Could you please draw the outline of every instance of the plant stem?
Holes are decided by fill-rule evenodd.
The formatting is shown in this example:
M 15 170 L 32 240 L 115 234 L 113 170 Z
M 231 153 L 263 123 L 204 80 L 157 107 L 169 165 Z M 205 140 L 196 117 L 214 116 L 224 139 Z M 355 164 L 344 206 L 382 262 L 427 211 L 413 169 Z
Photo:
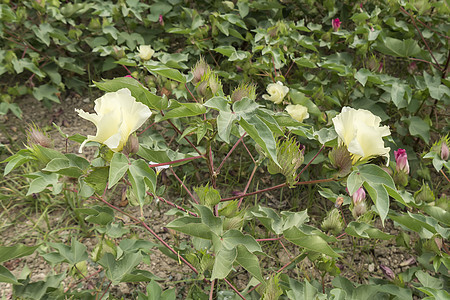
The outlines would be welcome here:
M 322 145 L 322 146 L 315 155 L 308 163 L 300 172 L 297 176 L 296 179 L 297 180 L 299 179 L 301 175 L 309 166 L 317 157 L 321 152 L 324 149 L 325 145 Z
M 182 162 L 186 161 L 193 160 L 200 158 L 204 158 L 204 156 L 202 155 L 197 156 L 189 157 L 177 160 L 171 161 L 172 162 L 161 163 L 149 164 L 150 169 L 151 168 L 155 167 L 171 165 Z
M 197 200 L 189 190 L 180 178 L 177 176 L 172 167 L 170 167 L 170 169 L 172 173 L 182 186 L 196 204 L 199 204 Z
M 246 298 L 238 291 L 236 287 L 234 287 L 225 277 L 223 280 L 239 295 L 241 299 L 246 300 Z
M 251 182 L 258 167 L 259 166 L 255 164 L 254 168 L 253 169 L 249 179 L 245 188 L 243 192 L 245 194 L 247 191 Z M 245 197 L 241 197 L 238 203 L 238 208 L 239 208 L 244 198 Z
M 214 298 L 214 291 L 215 281 L 217 280 L 212 280 L 211 283 L 210 293 L 209 296 L 209 300 L 213 300 Z
M 278 189 L 289 185 L 287 183 L 283 183 L 275 186 L 260 190 L 252 192 L 242 195 L 235 196 L 227 198 L 221 199 L 221 202 L 228 201 L 236 199 L 243 197 L 249 196 L 262 193 L 265 192 Z M 323 179 L 307 181 L 299 182 L 295 183 L 295 185 L 303 185 L 330 182 L 337 180 L 333 178 L 326 178 L 328 179 Z
M 218 168 L 217 169 L 216 171 L 217 175 L 220 171 L 220 170 L 224 164 L 226 160 L 231 154 L 240 142 L 242 141 L 246 134 L 246 131 L 233 146 L 222 161 Z

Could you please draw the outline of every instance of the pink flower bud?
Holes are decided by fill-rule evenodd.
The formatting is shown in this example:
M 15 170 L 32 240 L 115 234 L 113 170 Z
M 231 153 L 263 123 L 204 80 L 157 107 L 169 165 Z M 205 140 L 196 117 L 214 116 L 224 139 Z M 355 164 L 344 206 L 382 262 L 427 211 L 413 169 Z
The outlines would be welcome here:
M 447 160 L 449 157 L 449 148 L 446 142 L 444 140 L 441 145 L 441 149 L 440 154 L 442 160 Z
M 161 26 L 164 26 L 164 22 L 163 17 L 160 13 L 159 18 L 159 22 Z
M 380 265 L 380 268 L 386 277 L 391 280 L 395 279 L 395 274 L 389 267 L 382 265 Z
M 361 187 L 352 195 L 351 195 L 353 199 L 353 202 L 355 205 L 360 202 L 366 198 L 366 194 L 364 189 L 365 188 Z M 346 189 L 347 191 L 348 193 L 348 189 Z
M 407 157 L 407 154 L 405 149 L 399 149 L 396 151 L 394 151 L 395 158 L 397 166 L 396 167 L 397 172 L 403 171 L 407 174 L 409 174 L 409 165 Z
M 340 27 L 341 23 L 342 22 L 338 19 L 340 18 L 335 18 L 337 19 L 333 19 L 332 22 L 332 26 L 334 31 L 338 31 Z

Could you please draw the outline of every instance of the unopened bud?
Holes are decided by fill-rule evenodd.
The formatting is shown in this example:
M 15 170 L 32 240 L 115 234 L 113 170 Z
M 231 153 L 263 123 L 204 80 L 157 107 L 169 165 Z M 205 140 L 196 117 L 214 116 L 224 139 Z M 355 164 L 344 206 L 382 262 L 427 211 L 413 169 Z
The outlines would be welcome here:
M 389 267 L 382 265 L 380 265 L 380 269 L 381 269 L 383 273 L 388 279 L 393 280 L 395 279 L 395 274 Z
M 361 187 L 355 192 L 350 196 L 352 196 L 353 202 L 355 205 L 360 202 L 364 200 L 366 198 L 366 194 L 364 189 L 365 188 Z
M 403 186 L 404 187 L 408 185 L 409 175 L 404 171 L 401 170 L 394 173 L 393 178 L 394 182 L 399 186 Z
M 256 96 L 256 85 L 252 83 L 253 84 L 244 83 L 246 84 L 241 84 L 235 89 L 231 95 L 231 100 L 234 102 L 240 101 L 242 98 L 246 97 L 250 99 L 255 100 Z
M 336 18 L 332 20 L 332 27 L 335 32 L 337 32 L 338 31 L 340 27 L 342 22 L 338 19 L 340 18 Z
M 222 86 L 217 74 L 211 74 L 209 77 L 209 86 L 213 95 L 214 95 L 220 90 Z
M 28 144 L 31 148 L 35 145 L 39 145 L 43 147 L 48 148 L 52 147 L 52 142 L 50 138 L 37 126 L 33 124 L 32 126 L 29 126 L 27 134 L 27 138 Z
M 365 201 L 363 200 L 354 204 L 352 211 L 352 214 L 355 219 L 357 219 L 361 216 L 365 214 L 367 211 L 367 206 Z
M 349 174 L 351 170 L 352 166 L 352 158 L 350 153 L 347 148 L 343 145 L 342 145 L 337 148 L 335 148 L 331 151 L 329 153 L 329 158 L 331 163 L 334 168 L 338 169 L 338 176 L 343 177 Z
M 342 231 L 343 227 L 342 218 L 339 210 L 335 208 L 333 210 L 332 209 L 322 223 L 322 229 L 325 231 L 333 233 L 335 235 L 339 234 Z
M 409 165 L 406 150 L 404 149 L 397 149 L 399 150 L 395 151 L 394 152 L 396 163 L 396 168 L 397 172 L 403 171 L 407 174 L 409 174 L 410 168 L 409 170 Z
M 210 67 L 209 66 L 206 62 L 203 57 L 200 57 L 200 59 L 196 64 L 191 70 L 191 72 L 193 75 L 192 83 L 195 85 L 196 84 L 201 81 L 203 76 L 210 71 Z
M 271 159 L 268 165 L 268 169 L 269 173 L 273 174 L 280 173 L 284 175 L 290 187 L 293 187 L 296 181 L 296 173 L 297 169 L 301 166 L 304 160 L 304 146 L 298 144 L 293 137 L 282 141 L 277 144 L 277 159 L 279 166 Z
M 160 13 L 159 18 L 158 20 L 161 26 L 164 26 L 164 22 L 163 17 Z
M 430 188 L 427 183 L 426 183 L 422 185 L 421 189 L 414 194 L 414 196 L 416 203 L 427 202 L 425 203 L 433 202 L 435 199 L 433 192 Z
M 444 160 L 448 160 L 449 156 L 449 148 L 445 140 L 444 140 L 441 145 L 440 154 L 441 159 Z
M 123 154 L 127 155 L 131 155 L 137 153 L 139 149 L 139 143 L 138 138 L 134 135 L 130 135 L 126 144 L 123 149 Z

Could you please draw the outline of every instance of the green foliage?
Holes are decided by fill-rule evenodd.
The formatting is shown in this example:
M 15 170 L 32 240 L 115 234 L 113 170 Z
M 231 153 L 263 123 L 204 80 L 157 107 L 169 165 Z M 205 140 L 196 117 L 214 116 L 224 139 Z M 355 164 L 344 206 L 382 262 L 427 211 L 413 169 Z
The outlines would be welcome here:
M 45 103 L 59 103 L 68 92 L 85 93 L 89 83 L 106 93 L 128 88 L 133 98 L 152 109 L 152 117 L 135 136 L 140 148 L 132 153 L 112 150 L 98 141 L 99 150 L 89 159 L 44 145 L 29 142 L 25 149 L 11 151 L 4 160 L 4 177 L 22 174 L 23 187 L 17 188 L 5 180 L 5 191 L 23 190 L 22 198 L 47 205 L 34 226 L 44 238 L 36 246 L 0 246 L 0 281 L 13 284 L 13 297 L 37 299 L 86 299 L 115 298 L 109 286 L 140 282 L 147 288 L 126 296 L 142 299 L 176 299 L 176 288 L 163 289 L 155 280 L 165 280 L 164 286 L 171 284 L 168 278 L 159 278 L 140 266 L 154 267 L 149 255 L 156 246 L 169 258 L 190 268 L 193 274 L 183 277 L 189 299 L 237 297 L 233 279 L 245 276 L 247 288 L 239 292 L 249 299 L 377 299 L 448 298 L 449 239 L 448 170 L 448 106 L 450 102 L 450 83 L 448 75 L 448 2 L 429 1 L 383 1 L 357 4 L 351 1 L 153 1 L 47 0 L 3 1 L 0 5 L 0 114 L 11 112 L 21 117 L 15 98 L 28 94 Z M 50 218 L 57 197 L 63 197 L 68 207 L 62 218 L 73 215 L 71 229 L 81 226 L 83 234 L 97 240 L 92 250 L 77 236 L 71 236 L 69 245 L 61 242 L 55 230 L 47 233 L 41 222 L 51 228 Z M 32 254 L 40 245 L 39 254 L 59 272 L 37 282 L 25 270 L 17 278 L 6 268 L 8 261 Z M 111 137 L 132 129 L 115 114 L 115 107 L 96 108 L 98 115 L 91 115 L 101 137 L 112 130 L 109 119 L 116 119 L 120 128 Z M 388 247 L 407 253 L 416 263 L 399 262 L 384 279 L 378 255 Z M 351 128 L 339 128 L 333 120 L 345 106 L 365 111 L 367 117 Z M 164 238 L 149 223 L 145 212 L 159 210 L 165 204 L 173 207 L 166 225 L 157 224 L 169 231 Z M 375 157 L 357 163 L 354 157 L 373 147 L 390 149 L 387 166 Z M 285 111 L 288 104 L 303 105 L 310 115 L 301 124 Z M 380 142 L 367 129 L 372 121 L 389 126 L 390 135 Z M 407 149 L 407 168 L 393 152 L 401 147 Z M 79 134 L 70 137 L 59 128 L 62 138 L 80 143 L 86 139 Z M 142 228 L 156 240 L 140 240 Z M 357 130 L 367 132 L 367 140 L 358 140 Z M 403 164 L 402 179 L 399 184 L 399 167 Z M 144 55 L 144 45 L 154 49 Z M 377 264 L 372 271 L 364 266 Z M 400 232 L 395 239 L 392 230 Z

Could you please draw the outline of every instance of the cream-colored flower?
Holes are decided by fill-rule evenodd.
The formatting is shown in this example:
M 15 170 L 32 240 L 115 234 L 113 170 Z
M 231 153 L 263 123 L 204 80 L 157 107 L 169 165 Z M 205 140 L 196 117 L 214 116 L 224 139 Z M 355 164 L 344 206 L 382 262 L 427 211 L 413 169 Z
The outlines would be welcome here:
M 150 60 L 153 55 L 156 52 L 150 47 L 152 46 L 147 45 L 143 45 L 138 47 L 139 54 L 138 55 L 141 59 L 145 61 Z
M 373 114 L 369 110 L 359 109 L 358 110 L 348 107 L 343 107 L 341 113 L 332 119 L 336 133 L 338 134 L 340 142 L 347 146 L 348 151 L 353 154 L 353 162 L 366 159 L 377 156 L 385 156 L 389 162 L 389 147 L 385 148 L 384 145 L 383 137 L 390 135 L 390 131 L 388 126 L 380 126 L 381 119 Z
M 267 91 L 269 95 L 266 94 L 262 96 L 264 100 L 269 100 L 275 103 L 276 104 L 280 104 L 289 91 L 289 87 L 283 86 L 283 82 L 278 81 L 277 83 L 272 83 L 267 86 Z
M 87 142 L 92 141 L 98 142 L 104 144 L 109 147 L 112 151 L 117 152 L 122 150 L 130 135 L 138 129 L 151 115 L 150 109 L 145 105 L 137 101 L 131 94 L 130 89 L 124 88 L 114 92 L 107 93 L 95 101 L 94 111 L 97 113 L 93 114 L 87 113 L 80 109 L 76 109 L 80 117 L 92 122 L 97 126 L 97 132 L 95 136 L 88 135 L 86 140 L 81 145 L 79 151 L 81 153 L 84 146 Z
M 296 105 L 288 105 L 285 109 L 291 117 L 299 122 L 303 122 L 303 120 L 309 118 L 308 108 L 302 105 L 298 104 Z

